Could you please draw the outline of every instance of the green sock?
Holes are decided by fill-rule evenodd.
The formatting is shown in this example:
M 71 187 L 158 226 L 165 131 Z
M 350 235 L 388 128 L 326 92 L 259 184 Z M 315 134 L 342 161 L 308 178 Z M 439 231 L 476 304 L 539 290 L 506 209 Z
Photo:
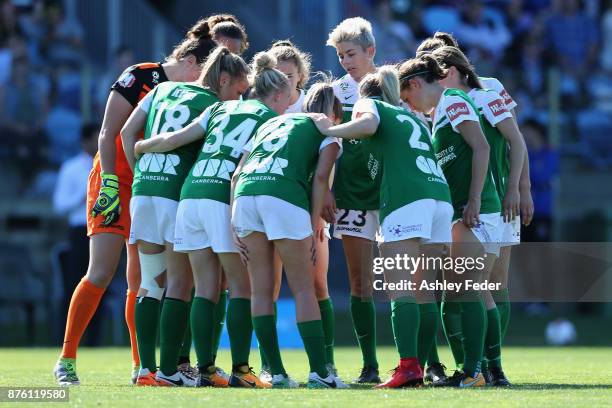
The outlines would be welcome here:
M 190 321 L 188 321 L 182 343 L 181 350 L 180 350 L 178 363 L 181 364 L 190 362 L 190 355 L 192 344 L 191 326 Z M 189 310 L 191 310 L 191 306 L 193 301 L 193 299 L 195 292 L 195 288 L 194 288 L 191 295 L 191 299 L 189 303 Z
M 376 311 L 374 302 L 372 298 L 365 298 L 350 296 L 350 311 L 354 329 L 362 354 L 364 366 L 370 366 L 378 369 L 378 363 L 376 355 Z
M 216 357 L 219 346 L 222 333 L 225 322 L 228 294 L 227 290 L 220 291 L 219 300 L 216 305 L 214 311 L 214 320 L 213 343 L 212 353 L 213 357 L 213 363 L 216 359 Z
M 187 323 L 189 319 L 189 303 L 178 299 L 170 298 L 166 297 L 162 309 L 160 324 L 160 370 L 166 375 L 173 375 L 177 370 L 177 363 Z
M 463 340 L 464 350 L 464 372 L 471 376 L 480 371 L 480 363 L 483 358 L 484 340 L 487 327 L 486 312 L 483 301 L 477 292 L 471 291 L 463 295 L 463 300 L 460 304 L 461 306 L 461 323 L 463 328 L 464 342 Z
M 274 315 L 266 315 L 264 316 L 256 316 L 252 317 L 253 327 L 257 337 L 260 347 L 263 351 L 269 364 L 272 375 L 282 374 L 286 374 L 286 371 L 283 365 L 278 342 L 278 337 Z
M 417 356 L 418 345 L 419 319 L 420 321 L 419 308 L 413 297 L 406 296 L 397 299 L 391 302 L 392 316 L 391 314 L 392 327 L 396 346 L 401 358 L 413 358 Z
M 326 360 L 324 339 L 323 326 L 321 320 L 312 320 L 314 321 L 300 322 L 297 323 L 299 332 L 304 344 L 304 347 L 308 357 L 310 368 L 310 372 L 316 372 L 320 377 L 324 378 L 328 377 L 329 374 L 326 367 Z
M 464 362 L 463 339 L 463 333 L 461 319 L 461 303 L 454 301 L 443 301 L 441 309 L 441 314 L 444 333 L 454 358 L 456 367 L 461 370 Z
M 335 330 L 335 318 L 333 306 L 331 298 L 327 298 L 318 302 L 320 310 L 323 328 L 325 345 L 326 363 L 329 364 L 334 365 L 334 352 Z
M 138 297 L 135 307 L 135 321 L 137 342 L 141 368 L 146 368 L 153 372 L 157 370 L 156 353 L 160 307 L 160 301 L 150 297 Z
M 190 318 L 198 367 L 206 368 L 213 363 L 213 341 L 214 323 L 213 319 L 215 307 L 215 303 L 208 299 L 201 297 L 195 297 L 193 300 Z
M 418 306 L 420 317 L 420 322 L 418 334 L 418 355 L 419 363 L 423 368 L 429 362 L 429 358 L 432 348 L 435 348 L 435 341 L 438 328 L 438 315 L 439 315 L 437 303 L 429 303 L 419 304 Z
M 501 367 L 501 337 L 500 314 L 497 307 L 486 311 L 487 319 L 488 322 L 485 343 L 484 354 L 488 363 L 488 367 Z
M 440 363 L 437 346 L 437 332 L 434 336 L 431 349 L 427 357 L 427 366 L 429 366 Z
M 251 315 L 251 303 L 250 299 L 240 298 L 231 298 L 229 302 L 227 310 L 227 327 L 230 343 L 233 366 L 248 364 L 250 352 L 250 348 L 253 329 Z
M 263 368 L 265 367 L 269 369 L 269 365 L 267 361 L 264 353 L 262 348 L 258 345 L 261 362 L 261 367 Z M 276 325 L 278 313 L 277 312 L 277 301 L 273 303 L 274 311 L 275 323 Z
M 498 309 L 500 317 L 501 337 L 501 341 L 503 342 L 505 338 L 509 324 L 509 322 L 511 311 L 511 304 L 509 300 L 509 293 L 507 287 L 498 291 L 492 291 L 492 295 Z

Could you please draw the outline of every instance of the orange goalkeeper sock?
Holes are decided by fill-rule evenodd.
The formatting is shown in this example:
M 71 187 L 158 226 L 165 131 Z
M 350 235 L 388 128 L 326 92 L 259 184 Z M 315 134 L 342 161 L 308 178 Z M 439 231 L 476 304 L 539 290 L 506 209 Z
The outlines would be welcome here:
M 77 286 L 72 296 L 68 312 L 65 334 L 61 358 L 76 358 L 77 349 L 82 336 L 97 308 L 105 290 L 94 285 L 84 277 Z
M 133 367 L 140 366 L 140 362 L 136 337 L 135 314 L 135 306 L 137 297 L 137 293 L 128 289 L 126 298 L 125 311 L 125 318 L 129 333 L 133 363 Z

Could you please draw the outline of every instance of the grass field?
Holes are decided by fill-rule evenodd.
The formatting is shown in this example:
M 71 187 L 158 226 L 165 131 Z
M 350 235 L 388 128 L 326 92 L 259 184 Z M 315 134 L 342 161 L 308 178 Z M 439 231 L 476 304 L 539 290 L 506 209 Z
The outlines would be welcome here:
M 534 406 L 545 407 L 612 406 L 612 348 L 506 348 L 504 356 L 505 371 L 514 385 L 511 389 L 434 389 L 428 388 L 389 391 L 371 390 L 366 387 L 355 387 L 349 390 L 273 390 L 137 388 L 127 384 L 130 372 L 130 355 L 128 349 L 105 348 L 101 349 L 82 349 L 79 354 L 78 371 L 82 386 L 70 388 L 70 406 L 104 406 L 123 407 L 130 406 L 167 407 L 200 406 L 207 403 L 213 403 L 224 408 L 230 406 L 257 407 L 298 406 L 369 407 L 390 406 L 416 407 L 425 406 L 481 406 L 485 404 L 492 408 L 511 406 L 529 407 Z M 0 386 L 55 386 L 51 372 L 59 349 L 0 349 Z M 360 367 L 359 351 L 353 348 L 339 348 L 336 352 L 336 364 L 343 380 L 353 379 Z M 305 381 L 308 369 L 304 352 L 300 350 L 283 350 L 286 369 L 298 381 Z M 382 370 L 391 369 L 396 362 L 395 350 L 391 348 L 380 348 L 379 355 Z M 228 351 L 222 349 L 219 364 L 228 371 L 230 365 Z M 450 355 L 447 349 L 441 348 L 442 361 L 450 362 Z M 258 367 L 258 353 L 254 350 L 252 363 Z

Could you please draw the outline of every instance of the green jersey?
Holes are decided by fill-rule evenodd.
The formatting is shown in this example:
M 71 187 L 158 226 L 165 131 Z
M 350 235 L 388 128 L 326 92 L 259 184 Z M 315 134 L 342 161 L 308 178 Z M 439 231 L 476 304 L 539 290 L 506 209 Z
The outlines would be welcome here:
M 497 191 L 500 201 L 503 201 L 506 191 L 508 178 L 510 169 L 508 144 L 496 125 L 505 119 L 512 118 L 512 115 L 506 106 L 501 96 L 493 90 L 472 89 L 468 94 L 473 100 L 483 118 L 483 130 L 488 142 L 490 146 L 490 166 Z
M 166 82 L 159 85 L 140 102 L 140 109 L 148 113 L 144 134 L 145 139 L 154 137 L 161 133 L 177 131 L 181 129 L 192 121 L 198 116 L 209 106 L 218 101 L 216 95 L 210 91 L 196 85 L 187 83 Z M 202 142 L 197 141 L 165 153 L 148 153 L 139 158 L 135 165 L 132 192 L 133 196 L 154 196 L 167 198 L 173 200 L 179 200 L 181 188 L 186 176 L 194 162 Z
M 454 219 L 461 218 L 463 210 L 468 201 L 472 169 L 472 150 L 455 127 L 465 121 L 474 121 L 479 122 L 482 128 L 482 118 L 478 115 L 478 111 L 470 97 L 462 91 L 455 89 L 446 89 L 442 95 L 435 109 L 433 131 L 433 144 L 438 162 L 441 166 L 450 188 L 452 203 L 454 210 Z M 495 213 L 501 210 L 500 201 L 496 191 L 491 171 L 491 166 L 489 166 L 481 196 L 481 214 Z
M 210 199 L 230 204 L 231 178 L 243 153 L 243 148 L 263 123 L 277 114 L 263 103 L 257 100 L 247 100 L 245 101 L 232 101 L 216 103 L 208 108 L 197 120 L 204 130 L 206 136 L 203 146 L 197 159 L 186 178 L 182 188 L 180 198 Z
M 271 119 L 261 126 L 252 140 L 252 145 L 244 148 L 250 152 L 243 167 L 235 189 L 235 197 L 246 196 L 267 195 L 281 199 L 309 211 L 310 207 L 310 177 L 316 168 L 320 151 L 331 143 L 341 143 L 335 138 L 326 137 L 320 133 L 309 116 L 299 113 L 287 114 Z
M 442 170 L 435 158 L 427 127 L 414 115 L 405 109 L 376 99 L 360 99 L 354 106 L 354 112 L 371 113 L 378 118 L 378 126 L 375 134 L 364 140 L 364 148 L 367 154 L 372 154 L 377 167 L 382 169 L 380 196 L 380 220 L 381 224 L 387 215 L 404 206 L 421 199 L 434 199 L 451 203 L 450 191 Z
M 343 154 L 337 164 L 335 176 L 334 191 L 337 207 L 342 209 L 365 210 L 374 210 L 379 208 L 379 197 L 380 179 L 368 169 L 372 167 L 373 157 L 364 153 L 363 146 L 363 140 L 349 139 L 343 142 Z M 353 107 L 359 98 L 358 83 L 347 73 L 345 76 L 333 83 L 335 96 L 341 101 L 344 114 L 343 122 L 348 122 L 351 118 Z

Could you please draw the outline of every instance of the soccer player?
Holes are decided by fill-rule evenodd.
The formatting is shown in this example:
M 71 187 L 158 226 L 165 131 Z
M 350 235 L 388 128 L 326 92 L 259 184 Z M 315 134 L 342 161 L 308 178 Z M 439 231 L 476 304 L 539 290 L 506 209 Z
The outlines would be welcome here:
M 329 260 L 329 223 L 325 224 L 324 235 L 315 240 L 317 256 L 315 266 L 315 291 L 319 305 L 325 338 L 326 360 L 329 369 L 336 375 L 337 371 L 335 367 L 334 356 L 335 322 L 333 306 L 329 293 L 327 279 Z M 310 69 L 310 55 L 303 52 L 290 42 L 285 40 L 276 42 L 268 52 L 277 58 L 277 69 L 287 75 L 292 89 L 291 104 L 285 113 L 293 113 L 304 112 L 305 86 L 309 79 Z M 327 214 L 328 220 L 333 222 L 335 218 L 335 202 L 332 192 L 327 190 L 323 212 Z M 278 268 L 277 275 L 278 289 L 280 289 L 281 268 Z M 333 179 L 333 169 L 330 178 L 330 189 Z M 265 376 L 266 371 L 262 370 Z
M 160 133 L 180 130 L 195 119 L 208 107 L 220 100 L 238 99 L 248 88 L 248 67 L 240 57 L 230 53 L 226 47 L 218 47 L 208 58 L 197 81 L 188 84 L 169 82 L 158 86 L 140 102 L 122 129 L 123 146 L 130 165 L 135 168 L 132 200 L 129 207 L 133 222 L 129 242 L 138 244 L 142 273 L 142 279 L 139 304 L 148 303 L 147 309 L 138 317 L 139 323 L 137 334 L 142 364 L 137 383 L 138 385 L 196 386 L 196 379 L 177 371 L 177 363 L 183 338 L 189 315 L 189 304 L 193 282 L 187 255 L 173 250 L 178 203 L 183 183 L 196 159 L 201 143 L 194 142 L 171 150 L 165 154 L 151 153 L 143 155 L 134 163 L 134 148 L 139 132 L 145 127 L 144 140 L 157 138 Z M 167 270 L 167 290 L 161 313 L 160 324 L 160 344 L 161 348 L 160 369 L 156 372 L 155 350 L 160 301 L 164 291 L 157 277 Z M 193 329 L 196 340 L 201 321 L 194 318 Z M 210 326 L 213 320 L 211 315 L 207 322 Z M 218 296 L 218 285 L 214 290 Z
M 382 171 L 380 195 L 381 209 L 380 213 L 382 238 L 381 255 L 387 258 L 406 256 L 416 259 L 433 244 L 439 247 L 451 241 L 451 223 L 453 212 L 449 188 L 442 171 L 436 160 L 430 139 L 429 130 L 420 119 L 400 106 L 400 90 L 396 70 L 390 67 L 380 67 L 376 73 L 367 74 L 359 84 L 360 98 L 353 107 L 351 122 L 331 127 L 330 120 L 317 120 L 318 129 L 327 136 L 362 139 L 364 151 L 373 155 L 368 164 L 372 172 Z M 393 334 L 400 357 L 400 361 L 391 378 L 374 388 L 395 388 L 417 386 L 423 384 L 423 372 L 417 356 L 419 345 L 420 312 L 415 291 L 407 290 L 395 290 L 387 292 L 391 301 Z M 385 271 L 385 282 L 400 282 L 407 279 L 419 285 L 426 271 L 406 271 L 398 268 Z M 410 185 L 409 189 L 401 188 L 402 185 Z M 433 333 L 429 332 L 427 337 L 432 338 Z
M 253 62 L 251 82 L 253 87 L 249 100 L 214 104 L 190 125 L 181 130 L 159 135 L 155 138 L 139 142 L 136 147 L 137 153 L 165 152 L 205 138 L 205 142 L 198 158 L 183 185 L 177 215 L 175 251 L 188 252 L 195 279 L 196 293 L 191 316 L 200 375 L 198 380 L 200 385 L 218 385 L 212 359 L 213 311 L 219 295 L 218 289 L 221 265 L 227 276 L 230 290 L 227 324 L 232 354 L 233 368 L 229 383 L 229 387 L 267 388 L 270 384 L 261 381 L 252 373 L 248 363 L 252 333 L 250 287 L 247 269 L 241 262 L 237 248 L 233 241 L 230 216 L 230 182 L 243 151 L 243 147 L 264 122 L 285 111 L 289 103 L 288 95 L 291 91 L 286 78 L 282 73 L 274 69 L 274 60 L 265 53 L 257 53 Z
M 334 187 L 337 209 L 333 236 L 342 240 L 345 254 L 351 292 L 350 309 L 356 336 L 362 353 L 363 365 L 361 372 L 355 383 L 380 383 L 376 350 L 376 310 L 373 298 L 372 275 L 373 246 L 379 226 L 378 180 L 373 180 L 367 166 L 368 158 L 363 152 L 361 139 L 349 139 L 344 145 L 344 152 L 338 163 Z M 363 18 L 357 17 L 344 20 L 330 32 L 327 44 L 335 48 L 340 64 L 347 73 L 333 84 L 336 97 L 341 101 L 344 113 L 343 121 L 350 120 L 352 108 L 359 98 L 358 83 L 366 74 L 375 72 L 376 68 L 373 63 L 376 47 L 371 24 Z
M 465 55 L 456 47 L 444 46 L 431 53 L 448 73 L 439 83 L 446 87 L 459 89 L 467 93 L 472 99 L 484 118 L 484 133 L 491 148 L 490 161 L 493 177 L 500 202 L 504 203 L 499 235 L 503 243 L 505 231 L 520 230 L 519 208 L 520 206 L 519 181 L 526 149 L 523 137 L 501 95 L 491 89 L 484 90 Z M 483 362 L 483 372 L 488 383 L 498 386 L 506 386 L 510 385 L 503 372 L 501 365 L 501 335 L 500 314 L 490 291 L 484 293 L 488 324 L 484 350 L 486 358 Z M 516 242 L 517 234 L 510 234 L 506 240 Z M 490 275 L 483 278 L 489 279 Z
M 480 264 L 467 267 L 461 272 L 457 267 L 449 273 L 447 281 L 466 284 L 467 280 L 479 281 L 483 271 L 492 266 L 490 260 L 493 256 L 485 257 L 485 253 L 494 255 L 498 254 L 497 235 L 501 207 L 489 166 L 489 145 L 483 133 L 481 119 L 471 98 L 461 90 L 445 88 L 438 82 L 448 74 L 432 56 L 427 55 L 404 62 L 399 69 L 402 99 L 417 110 L 426 113 L 433 112 L 433 144 L 438 161 L 449 184 L 454 211 L 452 233 L 451 258 L 455 260 L 460 258 L 480 260 Z M 463 345 L 465 352 L 463 363 L 463 373 L 454 378 L 452 384 L 463 388 L 485 386 L 485 380 L 480 370 L 487 322 L 484 304 L 479 291 L 464 286 L 458 293 L 447 291 L 443 302 L 459 307 L 464 338 Z
M 287 374 L 283 366 L 279 348 L 274 313 L 274 251 L 278 251 L 283 263 L 288 282 L 296 301 L 296 315 L 298 326 L 310 364 L 308 388 L 345 388 L 346 384 L 329 372 L 326 364 L 323 327 L 314 287 L 313 271 L 316 254 L 313 238 L 323 233 L 321 212 L 331 170 L 342 148 L 339 140 L 321 136 L 308 114 L 297 113 L 284 115 L 270 120 L 261 126 L 250 144 L 244 148 L 251 153 L 242 159 L 236 172 L 232 213 L 232 222 L 237 238 L 244 247 L 251 282 L 253 327 L 273 374 L 272 386 L 276 388 L 296 388 L 297 384 Z M 341 108 L 330 84 L 321 83 L 313 86 L 306 96 L 305 105 L 308 112 L 326 113 L 332 121 L 340 118 Z M 310 176 L 314 173 L 310 198 L 308 193 Z
M 136 246 L 128 244 L 130 225 L 129 211 L 125 209 L 131 197 L 132 173 L 124 155 L 119 131 L 138 102 L 155 86 L 166 81 L 194 81 L 201 71 L 200 64 L 217 44 L 210 34 L 215 24 L 228 19 L 226 15 L 217 15 L 199 21 L 187 34 L 187 38 L 177 46 L 164 63 L 142 63 L 127 68 L 113 85 L 107 103 L 99 138 L 99 151 L 95 158 L 88 182 L 87 217 L 87 233 L 90 238 L 90 258 L 87 272 L 73 293 L 68 313 L 62 352 L 54 368 L 54 375 L 60 385 L 79 385 L 79 380 L 76 371 L 76 357 L 79 342 L 117 268 L 123 247 L 127 249 L 127 271 L 128 291 L 126 301 L 125 317 L 129 328 L 133 362 L 132 383 L 136 381 L 140 364 L 136 342 L 134 313 L 137 293 L 140 285 L 140 270 Z M 231 40 L 232 31 L 226 28 L 215 33 L 219 41 Z

